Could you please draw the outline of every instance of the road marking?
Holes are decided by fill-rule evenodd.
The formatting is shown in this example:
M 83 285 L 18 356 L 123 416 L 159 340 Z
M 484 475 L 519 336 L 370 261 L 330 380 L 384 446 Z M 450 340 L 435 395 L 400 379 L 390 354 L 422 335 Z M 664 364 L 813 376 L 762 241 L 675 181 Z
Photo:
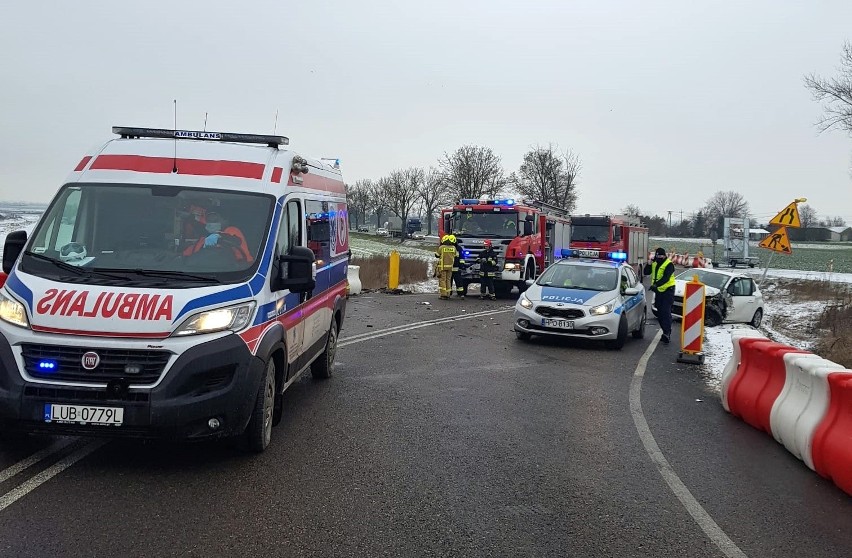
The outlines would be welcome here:
M 695 498 L 673 469 L 658 446 L 651 432 L 641 407 L 641 392 L 642 382 L 648 362 L 659 342 L 662 331 L 658 332 L 638 363 L 631 381 L 629 399 L 629 404 L 632 417 L 639 436 L 649 456 L 668 486 L 699 526 L 724 555 L 730 558 L 747 558 L 746 554 L 733 542 Z
M 8 467 L 0 472 L 0 484 L 15 476 L 33 465 L 62 450 L 72 443 L 78 440 L 76 438 L 57 440 L 52 444 L 22 460 Z
M 83 446 L 56 463 L 0 497 L 0 513 L 9 506 L 80 460 L 84 458 L 107 443 L 107 440 L 98 440 L 89 443 Z
M 345 338 L 337 344 L 341 348 L 353 344 L 385 336 L 430 326 L 480 317 L 503 313 L 511 311 L 515 307 L 509 307 L 501 309 L 483 311 L 474 313 L 440 318 L 396 326 L 377 331 L 360 334 Z

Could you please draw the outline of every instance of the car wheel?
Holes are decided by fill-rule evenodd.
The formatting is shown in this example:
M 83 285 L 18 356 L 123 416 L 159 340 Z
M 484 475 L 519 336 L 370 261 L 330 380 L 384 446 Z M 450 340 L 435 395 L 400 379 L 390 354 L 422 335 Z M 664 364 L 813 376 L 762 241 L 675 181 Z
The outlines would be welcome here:
M 276 393 L 275 377 L 276 368 L 274 359 L 270 359 L 267 364 L 264 377 L 259 388 L 250 420 L 244 434 L 249 450 L 258 453 L 263 452 L 269 445 L 271 440 Z
M 759 308 L 756 310 L 754 315 L 750 323 L 751 326 L 756 329 L 759 328 L 762 322 L 763 314 L 763 310 Z
M 632 332 L 632 336 L 636 339 L 640 339 L 644 338 L 645 334 L 645 329 L 647 318 L 647 311 L 643 310 L 639 325 L 637 329 Z
M 524 332 L 516 331 L 516 336 L 518 340 L 525 341 L 530 341 L 531 339 L 531 334 Z
M 619 322 L 618 335 L 616 339 L 608 341 L 606 343 L 607 348 L 614 350 L 618 350 L 622 349 L 626 342 L 628 331 L 628 327 L 626 318 L 622 314 L 622 316 Z
M 314 379 L 326 379 L 331 377 L 335 355 L 336 355 L 338 331 L 337 321 L 333 316 L 329 331 L 326 346 L 323 352 L 311 365 L 311 372 Z

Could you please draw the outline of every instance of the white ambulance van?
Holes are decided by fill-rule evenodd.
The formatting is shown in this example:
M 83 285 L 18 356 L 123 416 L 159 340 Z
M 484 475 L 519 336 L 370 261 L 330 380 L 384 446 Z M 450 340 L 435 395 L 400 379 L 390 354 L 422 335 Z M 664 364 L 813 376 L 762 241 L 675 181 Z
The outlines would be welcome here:
M 29 239 L 23 230 L 7 235 L 2 268 L 9 275 L 0 293 L 0 430 L 82 435 L 197 438 L 243 435 L 250 449 L 264 451 L 281 416 L 283 392 L 308 368 L 315 378 L 329 378 L 346 307 L 346 275 L 349 256 L 346 192 L 338 166 L 306 158 L 288 150 L 286 137 L 139 128 L 112 128 L 119 137 L 82 159 L 53 200 Z

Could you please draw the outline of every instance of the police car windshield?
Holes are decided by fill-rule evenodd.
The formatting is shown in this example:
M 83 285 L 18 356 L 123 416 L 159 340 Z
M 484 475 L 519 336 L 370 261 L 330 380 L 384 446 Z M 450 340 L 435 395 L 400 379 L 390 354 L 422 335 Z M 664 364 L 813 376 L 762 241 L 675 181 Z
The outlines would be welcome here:
M 453 234 L 469 237 L 513 238 L 518 235 L 517 212 L 498 212 L 484 213 L 457 211 L 453 215 Z
M 590 290 L 602 292 L 616 290 L 618 284 L 619 270 L 615 267 L 605 267 L 578 263 L 576 264 L 560 264 L 549 267 L 540 277 L 537 283 L 542 286 L 571 289 Z
M 62 189 L 35 230 L 21 264 L 25 271 L 49 278 L 92 283 L 115 281 L 116 275 L 124 276 L 125 282 L 190 287 L 207 278 L 213 283 L 241 281 L 248 277 L 256 266 L 270 222 L 274 200 L 271 196 L 241 192 L 196 189 L 172 186 L 153 186 L 114 184 L 73 184 Z M 71 266 L 96 273 L 68 274 Z

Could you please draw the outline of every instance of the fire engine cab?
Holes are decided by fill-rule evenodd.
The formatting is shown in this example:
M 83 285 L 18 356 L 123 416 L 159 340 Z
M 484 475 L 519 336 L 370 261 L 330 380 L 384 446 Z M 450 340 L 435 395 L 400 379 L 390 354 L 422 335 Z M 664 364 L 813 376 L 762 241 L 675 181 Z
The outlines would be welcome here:
M 571 224 L 571 237 L 570 248 L 577 251 L 580 257 L 598 258 L 602 255 L 615 252 L 626 254 L 625 261 L 641 274 L 641 266 L 645 263 L 649 248 L 649 233 L 648 228 L 642 225 L 638 217 L 628 216 L 593 216 L 587 214 L 583 216 L 573 216 Z
M 482 198 L 478 199 L 462 199 L 454 206 L 442 209 L 439 224 L 439 238 L 446 234 L 455 235 L 462 249 L 463 264 L 462 277 L 465 290 L 468 284 L 478 282 L 480 277 L 478 266 L 472 264 L 484 249 L 485 240 L 490 239 L 498 257 L 498 272 L 495 278 L 495 291 L 498 296 L 507 296 L 515 285 L 522 293 L 526 288 L 526 280 L 534 279 L 548 266 L 561 257 L 562 249 L 569 247 L 571 221 L 567 211 L 552 205 L 536 201 Z

